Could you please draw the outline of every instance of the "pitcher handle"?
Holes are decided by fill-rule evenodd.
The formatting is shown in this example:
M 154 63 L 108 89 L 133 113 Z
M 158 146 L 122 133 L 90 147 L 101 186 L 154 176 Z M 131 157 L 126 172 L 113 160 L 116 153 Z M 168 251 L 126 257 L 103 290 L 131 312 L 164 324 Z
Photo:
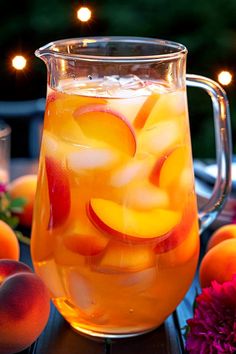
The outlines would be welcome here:
M 232 151 L 230 116 L 228 100 L 225 92 L 219 84 L 208 78 L 199 75 L 187 74 L 186 77 L 186 82 L 188 86 L 201 88 L 205 90 L 211 98 L 213 110 L 215 133 L 216 158 L 218 169 L 218 171 L 211 197 L 209 199 L 202 208 L 199 209 L 198 215 L 200 226 L 200 233 L 204 231 L 214 220 L 221 210 L 225 203 L 227 195 L 230 193 L 231 185 L 231 173 Z

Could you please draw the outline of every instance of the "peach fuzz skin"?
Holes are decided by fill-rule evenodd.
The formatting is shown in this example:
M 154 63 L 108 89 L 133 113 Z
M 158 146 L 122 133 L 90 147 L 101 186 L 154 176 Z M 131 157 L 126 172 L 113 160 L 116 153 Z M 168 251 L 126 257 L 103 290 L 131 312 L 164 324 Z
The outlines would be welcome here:
M 20 224 L 27 227 L 31 227 L 34 202 L 36 190 L 37 180 L 37 175 L 31 174 L 33 175 L 25 175 L 18 178 L 17 178 L 10 183 L 9 188 L 9 193 L 12 198 L 24 198 L 26 202 L 26 203 L 23 208 L 23 212 L 16 214 L 18 215 Z
M 236 239 L 236 224 L 227 224 L 229 225 L 225 225 L 216 230 L 212 235 L 207 245 L 207 250 L 209 250 L 213 247 L 225 240 L 230 239 Z
M 19 260 L 19 256 L 20 252 L 19 245 L 17 238 L 14 232 L 9 225 L 4 222 L 5 221 L 0 220 L 0 260 L 4 258 L 15 260 Z
M 31 270 L 28 266 L 20 262 L 3 259 L 0 262 L 0 354 L 12 354 L 23 350 L 32 344 L 42 332 L 48 320 L 50 309 L 49 293 L 41 279 L 35 274 Z
M 212 281 L 215 280 L 220 283 L 231 280 L 233 275 L 236 274 L 236 239 L 229 239 L 224 241 L 223 241 L 208 251 L 203 258 L 200 266 L 200 270 L 199 274 L 200 282 L 202 288 L 210 286 Z

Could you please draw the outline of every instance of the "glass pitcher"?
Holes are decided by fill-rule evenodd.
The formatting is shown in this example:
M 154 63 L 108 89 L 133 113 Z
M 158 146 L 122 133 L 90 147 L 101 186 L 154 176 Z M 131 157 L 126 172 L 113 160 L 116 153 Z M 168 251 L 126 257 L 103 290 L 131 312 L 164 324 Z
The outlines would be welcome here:
M 229 114 L 227 100 L 224 92 L 217 83 L 203 77 L 185 74 L 187 50 L 183 45 L 168 41 L 144 38 L 108 37 L 70 39 L 53 42 L 36 51 L 36 55 L 46 63 L 48 71 L 47 98 L 40 157 L 38 181 L 32 231 L 32 257 L 35 269 L 50 290 L 53 303 L 72 327 L 80 332 L 93 336 L 118 338 L 137 335 L 158 327 L 182 300 L 194 277 L 199 255 L 199 223 L 201 232 L 212 222 L 220 210 L 229 191 L 231 148 Z M 186 81 L 188 85 L 205 89 L 212 99 L 215 123 L 218 175 L 212 196 L 202 210 L 198 212 L 194 184 L 186 91 Z

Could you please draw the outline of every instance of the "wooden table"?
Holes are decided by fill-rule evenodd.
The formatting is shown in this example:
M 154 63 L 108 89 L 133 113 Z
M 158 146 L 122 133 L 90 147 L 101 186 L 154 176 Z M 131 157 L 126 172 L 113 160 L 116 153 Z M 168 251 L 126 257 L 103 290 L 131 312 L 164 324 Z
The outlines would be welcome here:
M 174 313 L 166 320 L 164 324 L 154 331 L 141 336 L 135 337 L 131 339 L 119 340 L 94 341 L 73 331 L 68 324 L 57 311 L 53 305 L 51 307 L 51 312 L 49 321 L 44 331 L 35 343 L 29 348 L 20 354 L 145 354 L 177 354 L 184 353 L 184 331 L 183 329 L 186 324 L 186 319 L 192 317 L 193 302 L 198 288 L 197 276 L 189 291 Z M 12 161 L 11 170 L 11 179 L 24 174 L 35 173 L 37 169 L 37 162 L 32 160 L 16 160 Z M 21 260 L 26 263 L 32 266 L 29 249 L 29 247 L 21 244 Z

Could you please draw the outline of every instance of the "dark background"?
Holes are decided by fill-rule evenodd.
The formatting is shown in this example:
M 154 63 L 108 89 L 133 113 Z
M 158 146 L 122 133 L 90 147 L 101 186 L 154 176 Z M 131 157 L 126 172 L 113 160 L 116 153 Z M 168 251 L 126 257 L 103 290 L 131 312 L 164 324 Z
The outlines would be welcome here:
M 185 0 L 118 0 L 80 1 L 58 0 L 32 0 L 12 1 L 0 0 L 1 9 L 0 16 L 1 25 L 0 38 L 0 54 L 1 101 L 26 100 L 44 97 L 46 92 L 46 68 L 43 62 L 34 56 L 35 49 L 51 41 L 64 38 L 82 36 L 118 35 L 142 36 L 174 40 L 187 46 L 189 52 L 187 66 L 187 72 L 204 75 L 216 80 L 218 73 L 222 70 L 228 70 L 234 75 L 232 83 L 225 87 L 230 103 L 232 120 L 233 136 L 236 136 L 236 102 L 235 98 L 236 76 L 236 0 L 199 0 L 195 1 Z M 196 89 L 188 89 L 191 131 L 194 157 L 214 157 L 214 136 L 211 103 L 206 94 Z M 13 146 L 12 155 L 19 156 L 27 153 L 24 147 L 28 132 L 28 126 L 21 121 L 9 120 L 12 126 L 14 141 L 19 140 L 19 131 L 21 131 L 21 141 L 17 148 Z M 79 7 L 87 5 L 93 11 L 92 19 L 87 23 L 80 23 L 76 17 L 76 12 Z M 13 56 L 20 53 L 27 57 L 27 68 L 22 71 L 17 71 L 11 67 L 11 60 Z

